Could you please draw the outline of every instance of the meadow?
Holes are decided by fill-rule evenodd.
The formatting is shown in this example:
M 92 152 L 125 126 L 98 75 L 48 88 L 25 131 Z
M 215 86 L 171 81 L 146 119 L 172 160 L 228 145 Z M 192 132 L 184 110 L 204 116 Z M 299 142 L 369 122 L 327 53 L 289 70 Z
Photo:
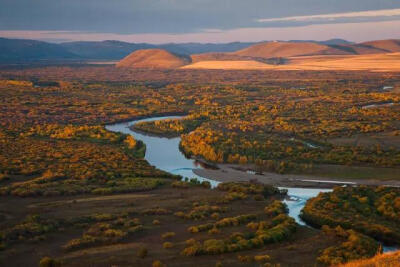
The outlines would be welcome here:
M 2 67 L 0 89 L 0 265 L 15 266 L 110 266 L 192 266 L 194 261 L 199 266 L 297 266 L 300 261 L 305 266 L 327 266 L 372 257 L 381 251 L 378 240 L 394 243 L 397 239 L 398 190 L 378 187 L 337 188 L 331 194 L 323 194 L 308 202 L 303 217 L 323 230 L 298 225 L 289 215 L 283 200 L 288 196 L 284 190 L 254 181 L 243 183 L 223 183 L 213 190 L 207 182 L 181 181 L 181 177 L 156 169 L 145 160 L 146 145 L 132 136 L 106 131 L 105 124 L 163 115 L 184 115 L 184 119 L 136 124 L 134 128 L 143 132 L 170 137 L 181 136 L 180 148 L 185 154 L 211 164 L 229 164 L 262 173 L 295 174 L 326 173 L 342 168 L 369 168 L 374 170 L 374 180 L 398 180 L 396 173 L 400 168 L 400 115 L 399 75 L 395 73 L 271 71 L 150 70 L 134 70 L 118 69 L 108 66 L 84 66 L 22 67 Z M 359 218 L 360 224 L 347 224 L 352 216 Z M 347 207 L 336 214 L 335 207 Z

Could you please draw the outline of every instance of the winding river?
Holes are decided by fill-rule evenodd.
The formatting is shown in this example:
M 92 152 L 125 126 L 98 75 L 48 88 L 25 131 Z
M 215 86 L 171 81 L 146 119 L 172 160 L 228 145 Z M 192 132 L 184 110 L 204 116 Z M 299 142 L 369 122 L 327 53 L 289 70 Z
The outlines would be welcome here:
M 201 177 L 192 172 L 194 168 L 203 168 L 199 163 L 194 160 L 186 158 L 179 149 L 180 137 L 170 138 L 147 135 L 131 130 L 130 127 L 135 124 L 141 122 L 145 122 L 169 119 L 178 119 L 183 117 L 181 116 L 167 116 L 163 117 L 156 117 L 115 124 L 106 126 L 106 129 L 110 131 L 133 135 L 135 139 L 143 141 L 145 143 L 146 147 L 145 159 L 152 165 L 164 171 L 185 177 L 192 178 L 196 178 L 201 181 L 209 181 L 213 187 L 217 186 L 218 182 Z
M 130 129 L 131 126 L 140 122 L 144 122 L 168 119 L 178 119 L 183 117 L 181 116 L 165 116 L 161 117 L 154 117 L 145 119 L 135 120 L 128 122 L 114 124 L 105 126 L 107 130 L 131 135 L 145 143 L 146 147 L 145 159 L 152 165 L 167 172 L 190 178 L 195 178 L 201 181 L 209 181 L 213 187 L 217 186 L 219 182 L 198 176 L 192 171 L 197 168 L 204 168 L 199 163 L 192 159 L 187 159 L 179 149 L 180 137 L 170 138 L 146 135 Z M 287 205 L 289 210 L 289 215 L 293 217 L 299 225 L 306 225 L 304 221 L 302 221 L 299 215 L 307 200 L 318 195 L 321 192 L 328 192 L 332 190 L 328 189 L 323 189 L 289 188 L 282 188 L 288 190 L 288 198 L 284 201 Z M 391 251 L 397 248 L 384 246 L 384 251 Z

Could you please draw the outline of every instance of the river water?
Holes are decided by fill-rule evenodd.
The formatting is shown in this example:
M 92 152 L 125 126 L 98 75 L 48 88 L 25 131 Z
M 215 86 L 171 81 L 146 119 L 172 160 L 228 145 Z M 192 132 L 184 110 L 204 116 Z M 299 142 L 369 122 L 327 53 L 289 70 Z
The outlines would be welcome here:
M 219 182 L 198 176 L 192 171 L 197 168 L 204 168 L 199 163 L 192 159 L 187 159 L 179 149 L 180 137 L 170 138 L 148 135 L 128 129 L 133 125 L 139 122 L 144 122 L 169 119 L 179 119 L 183 116 L 165 116 L 161 117 L 156 117 L 109 125 L 105 126 L 107 130 L 132 135 L 136 140 L 140 140 L 144 142 L 146 147 L 145 159 L 152 165 L 167 172 L 189 178 L 195 178 L 201 181 L 209 181 L 213 188 L 217 186 Z M 321 192 L 328 192 L 332 190 L 328 189 L 323 189 L 291 188 L 282 188 L 288 190 L 288 198 L 283 201 L 287 204 L 289 211 L 289 215 L 295 219 L 298 224 L 302 225 L 306 225 L 304 221 L 302 221 L 299 215 L 307 200 L 318 195 Z M 396 250 L 396 247 L 388 247 L 384 246 L 384 252 Z
M 145 143 L 146 147 L 145 159 L 152 165 L 164 171 L 185 177 L 191 178 L 195 178 L 201 181 L 209 181 L 213 187 L 217 186 L 218 182 L 201 177 L 192 172 L 194 168 L 203 168 L 199 163 L 194 160 L 186 158 L 179 149 L 180 137 L 170 138 L 148 135 L 134 131 L 128 128 L 139 122 L 145 122 L 169 119 L 178 119 L 183 117 L 181 116 L 166 116 L 164 117 L 156 117 L 115 124 L 106 126 L 107 130 L 131 135 L 135 137 L 135 139 L 143 141 Z

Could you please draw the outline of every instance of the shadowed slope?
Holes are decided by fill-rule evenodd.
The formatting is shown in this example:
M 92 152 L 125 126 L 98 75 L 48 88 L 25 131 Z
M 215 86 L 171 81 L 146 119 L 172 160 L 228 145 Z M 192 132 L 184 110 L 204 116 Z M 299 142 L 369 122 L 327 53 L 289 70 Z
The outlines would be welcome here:
M 362 45 L 366 45 L 374 48 L 383 50 L 387 53 L 389 53 L 400 52 L 400 40 L 377 40 L 379 41 L 374 41 L 362 43 Z

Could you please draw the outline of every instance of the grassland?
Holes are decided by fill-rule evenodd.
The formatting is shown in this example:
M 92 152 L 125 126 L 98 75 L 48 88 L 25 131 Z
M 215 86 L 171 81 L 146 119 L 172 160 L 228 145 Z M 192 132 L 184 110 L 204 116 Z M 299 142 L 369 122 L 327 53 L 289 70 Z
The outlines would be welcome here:
M 320 250 L 339 245 L 346 240 L 342 237 L 295 225 L 280 206 L 282 195 L 270 188 L 266 192 L 258 185 L 252 185 L 250 191 L 239 185 L 233 190 L 232 183 L 218 190 L 210 190 L 202 186 L 181 183 L 166 186 L 146 192 L 112 196 L 94 197 L 89 195 L 71 196 L 57 196 L 42 198 L 3 197 L 0 207 L 4 218 L 1 223 L 2 247 L 0 254 L 0 263 L 15 266 L 35 265 L 42 259 L 49 256 L 52 261 L 59 262 L 66 266 L 85 266 L 89 265 L 102 266 L 118 265 L 123 266 L 150 266 L 157 260 L 169 266 L 190 266 L 195 260 L 197 266 L 209 266 L 220 262 L 224 265 L 239 266 L 257 264 L 257 260 L 274 265 L 278 263 L 284 266 L 295 266 L 300 261 L 306 266 L 311 266 L 320 255 Z M 283 219 L 293 225 L 290 231 L 283 235 L 278 230 Z M 276 229 L 269 233 L 270 239 L 256 243 L 254 238 L 262 234 L 267 235 L 268 231 L 260 229 Z M 210 230 L 193 231 L 202 227 L 200 225 L 211 225 Z
M 331 70 L 338 71 L 342 70 L 375 71 L 382 72 L 393 71 L 395 72 L 400 71 L 400 53 L 392 53 L 388 54 L 358 55 L 345 55 L 339 56 L 335 55 L 319 56 L 307 56 L 291 57 L 287 58 L 288 64 L 276 65 L 268 64 L 252 60 L 226 60 L 222 61 L 212 60 L 196 62 L 192 64 L 180 67 L 184 69 L 214 69 L 237 70 L 294 70 L 317 71 L 326 71 Z
M 179 177 L 158 170 L 144 160 L 145 145 L 126 135 L 105 131 L 104 124 L 163 114 L 188 114 L 187 120 L 137 125 L 145 131 L 174 136 L 183 134 L 182 148 L 187 154 L 218 163 L 234 165 L 276 175 L 306 172 L 316 170 L 322 165 L 343 166 L 399 170 L 398 130 L 400 126 L 398 105 L 364 109 L 365 105 L 400 101 L 397 89 L 400 79 L 397 73 L 329 72 L 283 72 L 175 70 L 129 70 L 100 66 L 94 67 L 80 66 L 76 67 L 60 67 L 5 69 L 0 73 L 0 193 L 0 265 L 26 266 L 61 263 L 66 266 L 149 266 L 158 261 L 169 266 L 207 266 L 219 264 L 236 266 L 265 264 L 289 266 L 341 263 L 354 259 L 370 257 L 380 250 L 376 241 L 350 229 L 327 229 L 320 231 L 297 225 L 280 202 L 286 195 L 273 187 L 254 183 L 222 185 L 219 189 L 211 190 L 208 184 L 178 182 Z M 360 137 L 390 136 L 389 142 L 377 146 L 377 142 L 367 141 L 361 147 L 346 139 Z M 357 252 L 348 257 L 343 254 L 347 245 Z M 382 90 L 389 84 L 394 90 Z

